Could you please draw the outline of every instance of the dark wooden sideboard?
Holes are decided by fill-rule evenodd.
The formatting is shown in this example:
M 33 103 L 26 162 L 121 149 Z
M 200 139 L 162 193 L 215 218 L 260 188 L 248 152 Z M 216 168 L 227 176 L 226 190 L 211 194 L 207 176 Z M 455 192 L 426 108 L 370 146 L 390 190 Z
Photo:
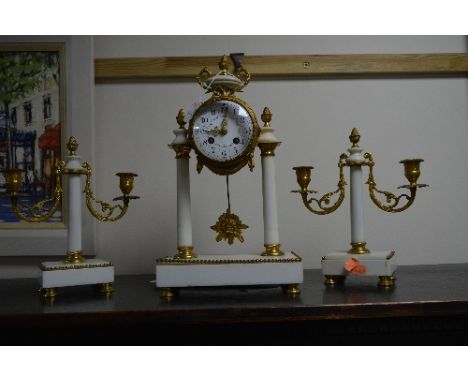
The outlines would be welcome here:
M 61 288 L 55 303 L 45 302 L 37 294 L 38 282 L 33 279 L 0 280 L 0 344 L 25 344 L 34 345 L 57 344 L 117 344 L 172 345 L 211 344 L 228 345 L 247 344 L 270 345 L 299 344 L 303 345 L 428 344 L 468 344 L 468 264 L 401 266 L 397 272 L 397 283 L 395 289 L 385 290 L 377 288 L 377 278 L 350 278 L 344 287 L 326 288 L 320 270 L 306 270 L 302 293 L 294 298 L 282 293 L 281 288 L 195 288 L 183 289 L 175 300 L 162 302 L 152 282 L 154 275 L 120 276 L 116 278 L 114 295 L 108 300 L 89 287 Z

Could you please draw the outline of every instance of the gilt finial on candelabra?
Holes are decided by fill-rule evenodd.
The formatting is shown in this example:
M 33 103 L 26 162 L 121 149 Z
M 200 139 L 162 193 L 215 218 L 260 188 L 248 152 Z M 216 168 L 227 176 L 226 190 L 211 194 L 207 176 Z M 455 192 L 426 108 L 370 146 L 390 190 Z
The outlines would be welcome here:
M 68 151 L 69 149 L 69 155 L 71 156 L 75 156 L 76 154 L 76 152 L 79 146 L 79 144 L 77 140 L 74 136 L 71 136 L 68 141 L 67 146 L 66 144 Z
M 354 147 L 359 147 L 358 142 L 359 144 L 360 139 L 360 135 L 358 130 L 356 129 L 358 128 L 353 128 L 349 137 L 350 140 L 353 145 L 351 146 Z

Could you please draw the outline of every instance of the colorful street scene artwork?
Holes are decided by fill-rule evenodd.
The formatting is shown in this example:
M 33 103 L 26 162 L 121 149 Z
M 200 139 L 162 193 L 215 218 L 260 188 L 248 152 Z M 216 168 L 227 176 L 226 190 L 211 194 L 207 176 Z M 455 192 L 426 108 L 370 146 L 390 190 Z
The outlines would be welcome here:
M 17 201 L 22 205 L 30 207 L 42 200 L 53 198 L 55 185 L 55 164 L 61 157 L 61 95 L 60 51 L 10 51 L 0 50 L 0 170 L 18 168 L 22 170 L 21 196 Z M 0 172 L 0 228 L 28 228 L 28 223 L 22 223 L 17 217 L 11 206 L 6 189 L 4 176 Z M 47 223 L 62 223 L 62 209 L 61 207 Z

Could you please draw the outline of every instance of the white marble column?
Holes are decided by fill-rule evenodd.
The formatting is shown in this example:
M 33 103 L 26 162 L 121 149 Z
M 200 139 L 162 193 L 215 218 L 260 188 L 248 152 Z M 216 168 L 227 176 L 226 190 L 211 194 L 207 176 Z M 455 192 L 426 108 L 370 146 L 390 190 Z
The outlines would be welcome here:
M 363 194 L 362 183 L 362 165 L 365 161 L 362 152 L 363 150 L 356 144 L 347 150 L 350 154 L 347 162 L 350 168 L 350 204 L 351 226 L 351 242 L 352 248 L 349 253 L 366 253 L 369 251 L 365 248 L 364 227 Z
M 354 243 L 360 243 L 365 242 L 364 237 L 364 221 L 363 208 L 362 185 L 362 170 L 361 166 L 350 166 L 350 200 L 351 222 L 351 241 Z
M 71 171 L 68 176 L 68 222 L 68 242 L 67 246 L 68 252 L 82 252 L 82 216 L 81 201 L 82 195 L 81 174 L 73 174 L 73 170 L 82 171 L 80 157 L 75 155 L 67 156 L 66 169 Z
M 262 182 L 263 204 L 264 234 L 264 245 L 270 245 L 279 244 L 278 214 L 277 211 L 276 186 L 274 156 L 270 155 L 266 156 L 262 156 L 261 162 L 262 164 Z
M 191 203 L 190 192 L 190 180 L 189 163 L 191 147 L 187 137 L 187 130 L 184 128 L 185 124 L 185 112 L 181 109 L 177 117 L 177 121 L 179 125 L 178 129 L 173 130 L 176 137 L 169 146 L 175 151 L 177 163 L 177 241 L 178 253 L 177 257 L 189 259 L 197 256 L 193 253 L 192 234 Z
M 177 242 L 178 248 L 185 247 L 192 247 L 192 232 L 191 209 L 190 186 L 189 157 L 187 156 L 177 158 Z
M 263 208 L 264 234 L 264 242 L 265 250 L 261 255 L 268 256 L 280 256 L 284 254 L 280 249 L 279 231 L 278 224 L 278 213 L 276 193 L 275 164 L 274 162 L 275 150 L 281 143 L 273 133 L 274 129 L 270 125 L 272 115 L 268 108 L 265 108 L 262 115 L 262 120 L 265 124 L 261 129 L 258 141 L 258 145 L 261 151 Z

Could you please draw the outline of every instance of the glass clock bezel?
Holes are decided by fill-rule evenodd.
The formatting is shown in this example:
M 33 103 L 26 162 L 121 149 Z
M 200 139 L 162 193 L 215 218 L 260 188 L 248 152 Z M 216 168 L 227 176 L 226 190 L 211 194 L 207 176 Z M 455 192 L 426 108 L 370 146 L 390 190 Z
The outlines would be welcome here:
M 205 101 L 197 108 L 189 122 L 188 135 L 188 139 L 192 147 L 196 153 L 199 164 L 198 168 L 202 169 L 200 165 L 205 166 L 218 175 L 230 175 L 237 172 L 251 161 L 253 162 L 254 151 L 257 144 L 257 140 L 260 133 L 260 128 L 257 121 L 256 116 L 251 107 L 244 101 L 232 95 L 226 96 L 218 96 L 212 97 Z M 195 142 L 193 135 L 193 128 L 194 122 L 202 111 L 208 106 L 223 101 L 230 101 L 238 104 L 246 110 L 252 122 L 252 134 L 250 142 L 242 153 L 237 157 L 233 159 L 225 161 L 218 160 L 207 157 L 198 147 Z

